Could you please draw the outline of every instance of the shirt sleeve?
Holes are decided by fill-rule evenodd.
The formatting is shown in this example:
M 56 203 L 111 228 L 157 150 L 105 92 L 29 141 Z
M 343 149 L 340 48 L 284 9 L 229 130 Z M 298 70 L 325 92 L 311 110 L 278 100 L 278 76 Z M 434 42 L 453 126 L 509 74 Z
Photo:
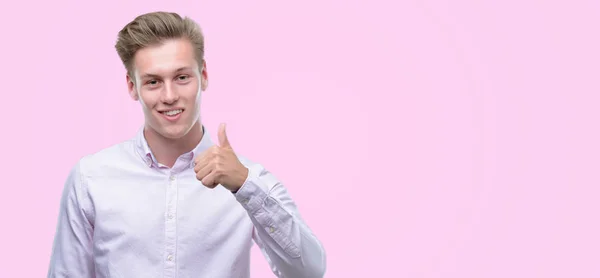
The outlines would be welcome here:
M 301 217 L 296 205 L 281 182 L 272 174 L 260 165 L 249 166 L 249 174 L 247 179 L 240 189 L 235 193 L 235 197 L 247 211 L 254 225 L 253 237 L 269 264 L 274 274 L 278 277 L 294 278 L 307 277 L 323 277 L 326 269 L 326 254 L 321 242 L 315 236 Z
M 70 172 L 65 182 L 60 202 L 57 226 L 54 238 L 48 273 L 48 278 L 69 277 L 91 278 L 95 276 L 92 254 L 92 243 L 93 227 L 84 210 L 83 201 L 85 198 L 83 178 L 80 168 L 79 162 Z

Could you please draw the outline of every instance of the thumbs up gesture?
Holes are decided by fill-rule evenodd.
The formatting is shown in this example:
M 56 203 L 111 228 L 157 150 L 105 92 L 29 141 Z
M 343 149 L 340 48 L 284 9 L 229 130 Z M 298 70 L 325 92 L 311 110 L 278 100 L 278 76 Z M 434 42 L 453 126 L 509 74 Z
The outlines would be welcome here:
M 226 135 L 225 124 L 221 124 L 218 133 L 218 138 L 219 144 L 213 146 L 206 150 L 195 159 L 196 164 L 194 168 L 197 179 L 201 181 L 203 185 L 210 188 L 214 188 L 220 184 L 232 192 L 236 192 L 244 183 L 248 175 L 248 169 L 239 161 L 230 144 Z

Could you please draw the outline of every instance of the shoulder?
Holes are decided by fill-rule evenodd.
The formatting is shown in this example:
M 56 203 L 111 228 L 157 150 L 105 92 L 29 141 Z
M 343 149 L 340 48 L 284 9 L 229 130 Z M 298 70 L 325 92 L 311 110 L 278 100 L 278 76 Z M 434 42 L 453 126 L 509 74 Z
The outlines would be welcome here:
M 250 170 L 256 173 L 260 173 L 264 171 L 265 171 L 263 165 L 243 155 L 237 154 L 236 155 L 241 163 Z
M 142 163 L 136 152 L 135 146 L 135 142 L 132 138 L 112 145 L 95 152 L 85 155 L 78 160 L 75 167 L 81 176 L 88 177 L 98 175 L 105 173 L 109 170 L 127 165 L 129 164 Z
M 252 179 L 256 179 L 260 180 L 260 184 L 265 186 L 265 189 L 270 190 L 281 183 L 279 179 L 261 163 L 252 160 L 242 155 L 237 155 L 238 158 L 243 165 L 248 168 L 250 177 Z

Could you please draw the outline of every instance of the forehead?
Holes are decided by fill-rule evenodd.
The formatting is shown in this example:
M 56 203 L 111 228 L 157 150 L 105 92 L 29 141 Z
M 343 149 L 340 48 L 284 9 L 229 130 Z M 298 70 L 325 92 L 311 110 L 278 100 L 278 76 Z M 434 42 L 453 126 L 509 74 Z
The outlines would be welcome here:
M 198 65 L 195 56 L 195 52 L 192 44 L 187 39 L 174 39 L 172 40 L 168 40 L 159 45 L 154 45 L 145 47 L 137 51 L 134 58 L 134 62 L 135 70 L 138 75 L 151 74 L 158 74 L 156 75 L 167 74 L 183 67 L 188 67 L 196 69 Z

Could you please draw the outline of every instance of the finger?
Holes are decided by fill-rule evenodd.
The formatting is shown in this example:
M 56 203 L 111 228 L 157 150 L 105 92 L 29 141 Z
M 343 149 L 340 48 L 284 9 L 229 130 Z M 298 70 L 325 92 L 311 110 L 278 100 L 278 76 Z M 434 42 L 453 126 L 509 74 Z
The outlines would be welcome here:
M 207 187 L 210 188 L 215 188 L 218 184 L 216 181 L 216 174 L 213 172 L 211 172 L 205 177 L 201 180 L 202 184 Z
M 197 172 L 202 168 L 206 166 L 214 157 L 216 153 L 217 148 L 213 147 L 212 147 L 204 151 L 197 159 L 196 157 L 196 162 L 194 167 L 194 171 Z
M 226 133 L 226 125 L 227 124 L 223 123 L 219 126 L 218 138 L 220 147 L 231 147 L 228 139 Z
M 208 164 L 203 167 L 202 167 L 196 172 L 196 176 L 198 180 L 202 180 L 203 179 L 213 171 L 214 167 L 212 163 L 208 163 Z

